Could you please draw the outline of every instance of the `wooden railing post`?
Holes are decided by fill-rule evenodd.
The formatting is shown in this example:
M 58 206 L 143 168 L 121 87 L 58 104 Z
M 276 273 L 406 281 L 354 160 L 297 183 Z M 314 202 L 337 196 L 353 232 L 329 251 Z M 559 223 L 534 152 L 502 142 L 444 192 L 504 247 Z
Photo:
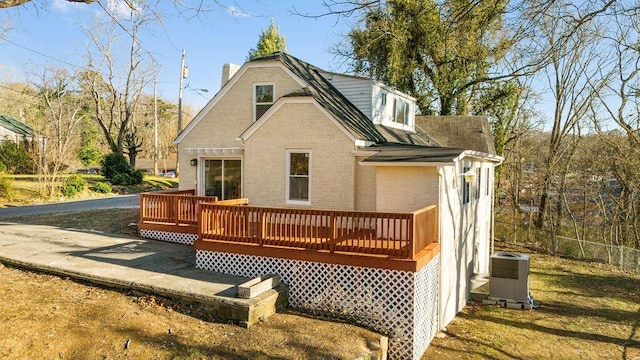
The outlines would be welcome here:
M 416 250 L 416 236 L 418 225 L 417 227 L 416 215 L 414 214 L 410 217 L 409 222 L 409 229 L 411 229 L 411 233 L 409 235 L 409 244 L 408 249 L 410 253 L 408 255 L 408 259 L 415 259 L 417 251 Z
M 258 212 L 258 222 L 257 226 L 258 236 L 258 243 L 259 247 L 263 247 L 264 243 L 264 234 L 266 234 L 266 213 L 263 209 L 259 209 Z
M 334 253 L 337 239 L 337 228 L 336 224 L 337 218 L 336 220 L 335 212 L 332 211 L 330 214 L 330 227 L 329 236 L 330 234 L 329 247 L 330 253 Z
M 171 207 L 173 211 L 173 217 L 175 224 L 175 225 L 179 225 L 179 217 L 180 211 L 179 207 L 180 205 L 179 196 L 181 195 L 171 196 L 172 203 Z
M 139 217 L 139 222 L 142 223 L 143 223 L 145 219 L 144 216 L 144 211 L 146 208 L 146 194 L 142 193 L 138 196 L 140 196 L 140 200 Z

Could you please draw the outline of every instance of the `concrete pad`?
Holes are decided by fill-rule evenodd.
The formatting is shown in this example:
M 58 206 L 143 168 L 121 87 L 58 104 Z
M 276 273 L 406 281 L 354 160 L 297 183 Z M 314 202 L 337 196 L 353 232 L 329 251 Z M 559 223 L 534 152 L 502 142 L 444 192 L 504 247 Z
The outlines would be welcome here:
M 195 251 L 189 246 L 152 240 L 146 240 L 98 233 L 69 230 L 47 226 L 14 224 L 0 221 L 0 261 L 22 267 L 70 277 L 108 286 L 135 290 L 184 300 L 200 304 L 219 320 L 232 321 L 247 327 L 286 307 L 288 296 L 288 287 L 282 284 L 252 299 L 237 299 L 237 286 L 246 282 L 248 278 L 216 273 L 195 268 Z

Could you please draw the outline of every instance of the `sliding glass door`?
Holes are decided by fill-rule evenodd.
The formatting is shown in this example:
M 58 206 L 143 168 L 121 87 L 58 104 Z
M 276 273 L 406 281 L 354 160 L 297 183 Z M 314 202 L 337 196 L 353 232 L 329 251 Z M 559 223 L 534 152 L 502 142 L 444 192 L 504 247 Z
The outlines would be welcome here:
M 241 160 L 237 159 L 204 159 L 204 191 L 206 196 L 216 196 L 221 200 L 241 198 L 242 194 L 241 188 L 242 182 L 242 171 Z

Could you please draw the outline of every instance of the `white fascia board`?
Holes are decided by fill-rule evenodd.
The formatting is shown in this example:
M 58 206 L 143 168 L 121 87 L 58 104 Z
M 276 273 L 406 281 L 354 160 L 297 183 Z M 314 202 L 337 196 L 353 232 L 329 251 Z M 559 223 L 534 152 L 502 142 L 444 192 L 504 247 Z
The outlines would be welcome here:
M 365 166 L 374 166 L 381 167 L 379 166 L 390 167 L 436 167 L 452 166 L 456 165 L 452 162 L 445 162 L 447 163 L 439 162 L 368 162 L 360 161 L 358 165 Z
M 415 102 L 416 98 L 413 97 L 394 88 L 390 87 L 390 86 L 379 81 L 373 80 L 372 81 L 372 85 L 380 88 L 383 89 L 388 92 L 405 98 Z
M 357 139 L 356 141 L 355 139 L 355 146 L 358 147 L 367 147 L 371 146 L 375 144 L 375 142 L 371 141 Z
M 378 150 L 371 150 L 361 149 L 357 149 L 352 152 L 354 155 L 355 156 L 366 156 L 368 157 L 374 155 L 380 151 Z
M 240 135 L 243 142 L 250 138 L 263 124 L 269 120 L 271 116 L 283 106 L 287 104 L 313 104 L 346 135 L 349 139 L 355 143 L 360 140 L 357 139 L 342 126 L 335 118 L 314 99 L 308 96 L 304 96 L 300 97 L 283 97 L 277 100 L 262 116 L 259 120 L 255 122 Z
M 289 75 L 302 87 L 308 86 L 308 84 L 294 74 L 283 64 L 279 61 L 275 61 L 271 62 L 248 62 L 242 65 L 242 66 L 234 75 L 220 90 L 198 113 L 188 125 L 177 137 L 174 141 L 174 144 L 179 144 L 186 136 L 212 109 L 228 92 L 240 79 L 248 69 L 257 68 L 279 67 Z
M 494 165 L 500 165 L 504 160 L 504 158 L 500 156 L 472 150 L 465 150 L 457 157 L 453 161 L 457 162 L 467 157 L 475 158 L 492 162 L 497 163 Z

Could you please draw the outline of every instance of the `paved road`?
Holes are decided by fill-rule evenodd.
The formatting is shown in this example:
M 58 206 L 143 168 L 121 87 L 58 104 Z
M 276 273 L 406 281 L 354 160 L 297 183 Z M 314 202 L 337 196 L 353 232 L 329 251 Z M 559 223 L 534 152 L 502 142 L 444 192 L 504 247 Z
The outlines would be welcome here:
M 4 208 L 0 208 L 0 219 L 19 216 L 26 216 L 46 214 L 70 212 L 115 208 L 134 208 L 139 206 L 139 194 L 132 194 L 105 198 L 77 201 L 35 205 Z

